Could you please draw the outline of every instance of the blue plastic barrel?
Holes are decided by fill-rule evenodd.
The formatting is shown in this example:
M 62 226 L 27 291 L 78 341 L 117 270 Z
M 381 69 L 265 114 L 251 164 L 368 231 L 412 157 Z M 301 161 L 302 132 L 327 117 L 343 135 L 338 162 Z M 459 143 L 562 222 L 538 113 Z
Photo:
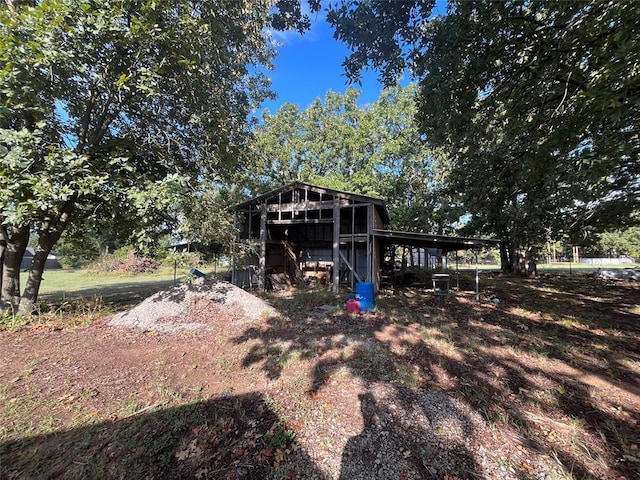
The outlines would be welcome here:
M 355 293 L 360 303 L 360 307 L 361 311 L 365 312 L 369 311 L 373 311 L 375 307 L 375 293 L 374 286 L 372 282 L 360 282 L 356 284 Z

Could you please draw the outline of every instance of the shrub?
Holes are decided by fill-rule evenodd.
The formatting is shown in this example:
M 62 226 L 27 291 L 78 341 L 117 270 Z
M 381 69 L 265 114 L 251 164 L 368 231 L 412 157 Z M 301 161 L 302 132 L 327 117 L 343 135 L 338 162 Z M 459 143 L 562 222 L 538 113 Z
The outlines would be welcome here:
M 135 251 L 131 250 L 127 252 L 124 258 L 121 252 L 111 255 L 104 256 L 95 266 L 93 270 L 100 272 L 142 273 L 155 271 L 161 266 L 158 262 L 151 258 L 137 255 Z
M 165 256 L 162 261 L 164 265 L 173 267 L 175 265 L 180 268 L 195 267 L 203 265 L 205 262 L 202 254 L 198 252 L 181 252 L 169 251 Z

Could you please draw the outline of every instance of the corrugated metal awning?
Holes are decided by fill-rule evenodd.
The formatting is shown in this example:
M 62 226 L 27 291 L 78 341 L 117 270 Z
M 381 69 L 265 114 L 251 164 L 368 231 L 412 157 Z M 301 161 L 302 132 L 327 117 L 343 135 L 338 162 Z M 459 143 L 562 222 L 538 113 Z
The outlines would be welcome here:
M 404 246 L 410 246 L 426 248 L 436 248 L 448 251 L 453 251 L 487 247 L 496 247 L 500 244 L 499 240 L 490 239 L 459 237 L 422 233 L 374 229 L 372 232 L 375 237 L 385 244 Z

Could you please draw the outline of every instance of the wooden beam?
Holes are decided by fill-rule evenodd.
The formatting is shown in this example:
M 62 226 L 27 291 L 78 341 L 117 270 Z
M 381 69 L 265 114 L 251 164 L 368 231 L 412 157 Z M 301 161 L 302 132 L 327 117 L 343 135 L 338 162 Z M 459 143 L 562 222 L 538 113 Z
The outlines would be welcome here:
M 270 212 L 276 212 L 280 211 L 284 212 L 293 211 L 316 210 L 326 209 L 329 210 L 333 208 L 334 200 L 327 201 L 323 200 L 321 201 L 305 201 L 290 203 L 267 204 L 267 210 Z M 346 206 L 350 205 L 347 200 L 340 200 L 341 206 Z M 256 208 L 257 212 L 260 209 Z
M 362 282 L 361 278 L 357 273 L 349 261 L 342 252 L 339 252 L 340 257 L 342 258 L 352 273 L 352 274 L 358 282 Z
M 366 234 L 356 234 L 358 235 L 342 234 L 344 235 L 340 235 L 340 243 L 343 244 L 347 244 L 351 242 L 353 240 L 357 243 L 364 243 L 368 240 Z
M 356 263 L 355 238 L 355 205 L 351 205 L 351 247 L 350 252 L 353 265 L 357 264 Z M 354 268 L 350 266 L 351 272 L 351 284 L 353 288 L 355 285 L 355 281 L 358 277 L 356 273 Z
M 302 224 L 328 224 L 332 223 L 332 219 L 311 219 L 307 220 L 301 219 L 292 219 L 288 220 L 268 220 L 266 224 L 273 225 L 281 225 Z
M 335 294 L 339 293 L 340 275 L 340 202 L 338 198 L 334 196 L 333 205 L 333 243 L 332 241 L 333 255 L 333 293 Z
M 264 291 L 265 287 L 266 273 L 266 257 L 267 221 L 267 212 L 266 205 L 264 203 L 261 211 L 260 224 L 260 250 L 258 278 L 258 284 L 259 290 Z
M 372 283 L 374 279 L 373 268 L 374 270 L 373 253 L 373 248 L 372 244 L 373 240 L 372 230 L 373 218 L 373 205 L 369 203 L 367 211 L 367 281 L 372 281 Z
M 237 286 L 237 271 L 236 273 L 237 265 L 237 244 L 240 239 L 240 233 L 237 227 L 237 211 L 233 211 L 233 225 L 234 229 L 238 232 L 236 235 L 236 240 L 233 244 L 232 259 L 232 284 Z

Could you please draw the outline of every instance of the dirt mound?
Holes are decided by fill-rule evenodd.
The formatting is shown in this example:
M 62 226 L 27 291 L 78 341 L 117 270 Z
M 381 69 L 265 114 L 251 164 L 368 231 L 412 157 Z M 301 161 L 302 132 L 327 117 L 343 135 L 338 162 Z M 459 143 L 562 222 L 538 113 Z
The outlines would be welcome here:
M 220 320 L 237 323 L 247 323 L 278 315 L 277 311 L 270 305 L 261 299 L 229 283 L 209 278 L 199 278 L 191 284 L 180 284 L 151 296 L 130 310 L 117 314 L 109 321 L 109 325 L 136 328 L 146 331 L 161 331 L 168 332 L 186 330 L 206 329 L 212 323 Z

